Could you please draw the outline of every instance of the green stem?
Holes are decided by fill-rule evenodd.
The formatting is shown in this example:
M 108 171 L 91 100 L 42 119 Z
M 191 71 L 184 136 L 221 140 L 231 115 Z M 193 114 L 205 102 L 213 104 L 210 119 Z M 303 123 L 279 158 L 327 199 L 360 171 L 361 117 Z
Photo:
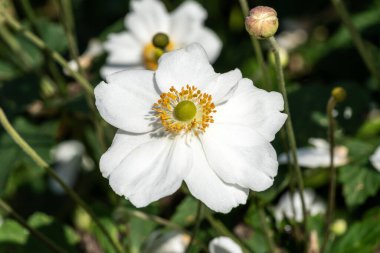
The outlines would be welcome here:
M 284 76 L 283 71 L 280 60 L 279 48 L 277 43 L 274 37 L 270 37 L 269 41 L 272 46 L 275 56 L 276 72 L 279 84 L 279 87 L 284 99 L 284 108 L 285 112 L 288 116 L 288 118 L 285 125 L 289 143 L 291 153 L 291 157 L 295 175 L 300 192 L 302 206 L 303 218 L 303 225 L 306 230 L 307 218 L 307 214 L 304 197 L 304 185 L 301 170 L 299 166 L 296 152 L 297 148 L 291 117 L 288 101 Z
M 230 238 L 238 244 L 242 249 L 244 253 L 253 253 L 252 249 L 244 242 L 234 234 L 231 232 L 230 232 L 228 228 L 226 228 L 224 224 L 213 217 L 213 216 L 209 210 L 205 210 L 205 216 L 207 220 L 214 229 L 221 235 L 226 236 Z
M 261 47 L 259 42 L 255 37 L 250 35 L 251 42 L 257 58 L 258 63 L 261 69 L 263 79 L 264 87 L 264 88 L 268 90 L 272 90 L 273 89 L 268 72 L 268 69 L 266 63 L 265 63 Z M 249 14 L 249 6 L 247 0 L 239 0 L 244 17 L 245 16 Z
M 202 201 L 198 201 L 198 205 L 196 214 L 194 227 L 192 232 L 190 241 L 185 251 L 185 253 L 189 253 L 191 251 L 192 245 L 195 239 L 199 229 L 201 222 L 203 218 L 203 206 L 201 202 Z
M 367 67 L 370 72 L 377 81 L 380 86 L 380 68 L 377 67 L 374 59 L 372 53 L 368 49 L 363 40 L 360 34 L 355 27 L 350 17 L 350 15 L 344 4 L 341 0 L 331 0 L 332 3 L 341 19 L 348 30 L 355 45 L 360 55 Z
M 262 227 L 263 230 L 268 243 L 269 248 L 271 253 L 275 253 L 278 252 L 277 249 L 276 245 L 273 239 L 273 234 L 268 225 L 268 221 L 263 209 L 262 205 L 259 204 L 257 200 L 257 206 L 259 214 Z
M 79 57 L 78 47 L 76 42 L 73 13 L 71 0 L 61 0 L 60 5 L 62 12 L 61 20 L 64 25 L 66 38 L 67 39 L 70 56 L 76 63 L 78 67 L 79 71 L 82 75 L 84 74 L 83 70 L 78 59 Z
M 42 242 L 46 244 L 53 252 L 62 253 L 67 253 L 66 251 L 61 248 L 57 245 L 51 240 L 43 234 L 37 230 L 31 227 L 24 219 L 5 202 L 1 199 L 0 200 L 0 208 L 4 210 L 6 214 L 8 214 L 12 216 L 18 223 L 26 229 L 34 236 Z
M 329 145 L 330 159 L 330 178 L 329 187 L 328 206 L 326 214 L 326 224 L 323 244 L 321 248 L 321 252 L 324 252 L 330 237 L 330 227 L 333 219 L 335 206 L 336 184 L 336 169 L 334 165 L 334 155 L 335 139 L 334 137 L 335 127 L 333 115 L 333 111 L 336 104 L 336 100 L 331 96 L 327 104 L 328 126 L 328 136 L 330 147 Z
M 95 223 L 99 228 L 107 239 L 109 240 L 116 252 L 121 253 L 123 252 L 120 247 L 112 238 L 104 226 L 96 216 L 95 214 L 85 202 L 68 186 L 65 183 L 54 171 L 35 151 L 18 133 L 13 127 L 8 120 L 2 108 L 0 106 L 0 122 L 1 124 L 10 136 L 21 149 L 39 166 L 43 168 L 48 174 L 50 176 L 59 183 L 59 184 L 70 197 L 89 214 Z

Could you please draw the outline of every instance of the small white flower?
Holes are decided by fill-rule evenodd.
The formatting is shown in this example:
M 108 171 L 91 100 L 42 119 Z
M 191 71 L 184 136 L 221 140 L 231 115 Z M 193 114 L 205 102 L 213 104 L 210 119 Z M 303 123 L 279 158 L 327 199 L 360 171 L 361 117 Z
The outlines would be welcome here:
M 277 173 L 278 165 L 276 152 L 270 143 L 287 118 L 286 114 L 280 113 L 283 109 L 283 99 L 280 93 L 266 91 L 256 88 L 250 79 L 242 79 L 242 73 L 237 69 L 224 74 L 215 73 L 208 61 L 206 53 L 198 43 L 185 48 L 164 54 L 160 59 L 157 71 L 141 70 L 127 70 L 107 76 L 107 82 L 101 82 L 95 89 L 96 105 L 102 117 L 109 123 L 119 129 L 110 148 L 101 158 L 100 169 L 104 177 L 108 178 L 112 188 L 117 194 L 127 197 L 136 207 L 141 207 L 175 192 L 184 180 L 191 193 L 213 210 L 226 213 L 238 205 L 246 202 L 249 190 L 262 191 L 271 186 Z
M 218 238 L 214 238 L 209 244 L 209 249 L 210 253 L 241 253 L 243 252 L 239 245 L 237 244 L 231 239 L 227 237 L 216 237 Z
M 282 195 L 274 211 L 275 216 L 278 221 L 282 220 L 284 218 L 284 214 L 288 219 L 294 219 L 298 222 L 302 222 L 303 218 L 302 206 L 300 194 L 297 190 L 293 195 L 289 191 Z M 306 209 L 311 216 L 321 213 L 324 213 L 326 209 L 325 205 L 320 198 L 316 196 L 315 192 L 311 189 L 304 189 L 304 197 Z
M 370 162 L 371 162 L 374 168 L 380 172 L 380 146 L 375 150 L 374 154 L 372 154 L 370 158 Z
M 297 149 L 298 162 L 300 166 L 308 168 L 321 168 L 319 167 L 325 168 L 330 166 L 330 157 L 329 146 L 328 142 L 323 139 L 311 138 L 310 137 L 309 142 L 314 147 L 305 147 Z M 336 146 L 334 150 L 334 166 L 342 166 L 348 163 L 348 149 L 343 146 Z M 286 153 L 280 154 L 278 159 L 280 164 L 285 164 L 288 162 Z
M 152 43 L 153 37 L 158 33 L 164 33 L 169 36 L 170 43 L 166 48 L 167 51 L 182 48 L 192 43 L 197 42 L 204 47 L 211 62 L 214 62 L 219 55 L 222 45 L 220 40 L 214 32 L 202 25 L 207 17 L 207 13 L 200 4 L 194 1 L 186 1 L 171 13 L 168 13 L 163 3 L 158 0 L 131 0 L 131 12 L 125 17 L 125 25 L 127 31 L 110 35 L 104 45 L 105 49 L 109 53 L 106 64 L 101 70 L 101 74 L 104 78 L 109 74 L 128 68 L 145 68 L 153 70 L 157 69 L 157 60 L 156 49 Z
M 142 251 L 144 253 L 184 253 L 191 239 L 189 235 L 183 233 L 175 232 L 169 232 L 167 233 L 159 231 L 154 231 L 148 238 Z
M 58 176 L 65 182 L 68 186 L 73 187 L 76 180 L 79 174 L 84 157 L 85 149 L 82 143 L 76 140 L 68 140 L 60 143 L 51 151 L 51 155 L 53 159 L 53 167 Z M 50 187 L 54 193 L 59 194 L 65 193 L 60 185 L 53 179 L 49 179 L 49 183 Z

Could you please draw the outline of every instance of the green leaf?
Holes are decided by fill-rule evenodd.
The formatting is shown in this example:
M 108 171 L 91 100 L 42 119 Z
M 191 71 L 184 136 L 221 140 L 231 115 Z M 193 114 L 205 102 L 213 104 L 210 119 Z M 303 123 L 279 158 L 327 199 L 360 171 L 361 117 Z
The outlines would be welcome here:
M 355 166 L 349 165 L 339 169 L 339 180 L 343 185 L 343 194 L 346 202 L 348 206 L 353 206 L 358 205 L 364 203 L 367 198 L 375 195 L 379 191 L 380 187 L 380 174 L 372 168 L 368 168 L 363 166 Z
M 192 197 L 188 196 L 179 204 L 174 214 L 171 218 L 171 221 L 176 224 L 183 226 L 187 226 L 193 223 L 195 219 L 195 216 L 197 212 L 197 206 L 198 204 L 196 200 Z
M 0 224 L 0 245 L 4 243 L 5 242 L 10 243 L 19 244 L 21 245 L 26 243 L 28 235 L 29 232 L 20 225 L 15 221 L 11 219 L 5 219 L 5 220 L 1 226 Z M 1 245 L 0 248 L 1 250 Z

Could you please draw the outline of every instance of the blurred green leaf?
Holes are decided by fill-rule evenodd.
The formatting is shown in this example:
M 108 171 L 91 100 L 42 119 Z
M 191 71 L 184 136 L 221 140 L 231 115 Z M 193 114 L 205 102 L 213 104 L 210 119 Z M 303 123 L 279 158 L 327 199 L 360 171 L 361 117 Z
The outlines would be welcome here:
M 12 243 L 19 244 L 21 245 L 26 243 L 28 235 L 29 232 L 20 225 L 15 221 L 11 219 L 5 219 L 2 225 L 0 225 L 0 249 L 2 248 L 2 244 L 6 242 L 8 243 Z
M 193 223 L 194 222 L 197 211 L 198 202 L 192 197 L 188 196 L 178 205 L 174 214 L 171 219 L 172 222 L 179 225 L 183 226 L 187 226 Z

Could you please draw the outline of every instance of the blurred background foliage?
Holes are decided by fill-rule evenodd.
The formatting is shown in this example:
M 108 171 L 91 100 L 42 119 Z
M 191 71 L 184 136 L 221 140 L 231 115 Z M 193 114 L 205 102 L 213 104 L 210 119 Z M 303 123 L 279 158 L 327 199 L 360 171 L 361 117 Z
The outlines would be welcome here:
M 305 1 L 298 0 L 276 1 L 249 1 L 250 7 L 263 4 L 277 9 L 280 20 L 278 38 L 292 38 L 286 43 L 297 46 L 288 49 L 289 58 L 285 70 L 288 86 L 290 104 L 298 146 L 307 146 L 309 137 L 327 138 L 326 104 L 331 90 L 336 85 L 344 86 L 348 95 L 346 101 L 337 107 L 337 143 L 348 146 L 350 163 L 338 169 L 337 216 L 347 220 L 348 230 L 344 235 L 336 237 L 329 252 L 380 252 L 380 175 L 369 163 L 368 158 L 380 143 L 380 85 L 370 74 L 330 1 L 325 0 Z M 133 215 L 134 207 L 111 191 L 106 180 L 102 178 L 97 166 L 103 148 L 99 145 L 83 91 L 75 80 L 66 76 L 61 68 L 48 56 L 47 52 L 41 51 L 20 34 L 11 30 L 0 21 L 0 104 L 16 129 L 35 150 L 48 162 L 53 163 L 50 150 L 61 141 L 71 139 L 80 140 L 85 146 L 86 152 L 95 165 L 95 169 L 81 171 L 74 188 L 95 211 L 112 235 L 133 252 L 138 252 L 148 235 L 156 229 L 169 229 L 151 220 Z M 52 238 L 58 245 L 70 252 L 114 252 L 84 211 L 80 209 L 65 195 L 56 195 L 49 187 L 47 175 L 22 152 L 4 131 L 0 128 L 0 196 L 8 201 L 14 209 L 27 219 L 29 225 Z M 212 222 L 214 218 L 247 244 L 255 252 L 269 252 L 257 206 L 264 205 L 264 212 L 269 218 L 275 241 L 287 252 L 296 252 L 292 223 L 288 220 L 276 225 L 272 212 L 273 206 L 292 180 L 286 166 L 281 166 L 273 187 L 262 193 L 252 194 L 252 201 L 235 209 L 228 215 L 214 215 L 203 221 L 197 239 L 195 250 L 202 250 L 210 239 L 225 232 Z M 240 67 L 244 76 L 253 79 L 257 86 L 261 86 L 260 70 L 248 35 L 245 30 L 243 17 L 238 0 L 209 0 L 200 2 L 208 12 L 207 26 L 215 30 L 223 42 L 223 51 L 214 66 L 217 72 L 223 72 Z M 123 19 L 129 9 L 129 0 L 72 0 L 76 36 L 80 54 L 85 51 L 91 39 L 104 41 L 109 33 L 123 31 Z M 66 59 L 70 59 L 59 1 L 51 0 L 18 0 L 13 2 L 15 15 L 22 24 L 44 40 L 48 47 L 62 54 Z M 368 48 L 380 67 L 380 0 L 354 1 L 345 1 L 353 21 L 363 37 Z M 146 213 L 162 217 L 186 229 L 192 229 L 197 206 L 196 201 L 181 191 L 141 210 Z M 3 221 L 0 227 L 0 252 L 49 252 L 47 248 L 16 222 L 4 214 Z M 304 169 L 306 187 L 315 188 L 321 197 L 327 198 L 327 171 L 322 169 L 312 171 Z M 87 78 L 94 86 L 101 80 L 98 71 L 105 60 L 104 54 L 95 59 L 90 69 L 86 71 Z M 269 63 L 273 88 L 277 90 L 274 68 L 270 63 L 269 43 L 261 42 L 266 58 Z M 314 216 L 309 221 L 309 226 L 319 232 L 320 239 L 323 233 L 323 216 Z M 169 11 L 176 8 L 183 0 L 163 0 Z M 106 131 L 107 147 L 111 143 L 114 130 L 108 127 Z M 280 137 L 274 143 L 278 154 L 284 150 Z M 294 33 L 301 33 L 302 41 L 292 41 Z

